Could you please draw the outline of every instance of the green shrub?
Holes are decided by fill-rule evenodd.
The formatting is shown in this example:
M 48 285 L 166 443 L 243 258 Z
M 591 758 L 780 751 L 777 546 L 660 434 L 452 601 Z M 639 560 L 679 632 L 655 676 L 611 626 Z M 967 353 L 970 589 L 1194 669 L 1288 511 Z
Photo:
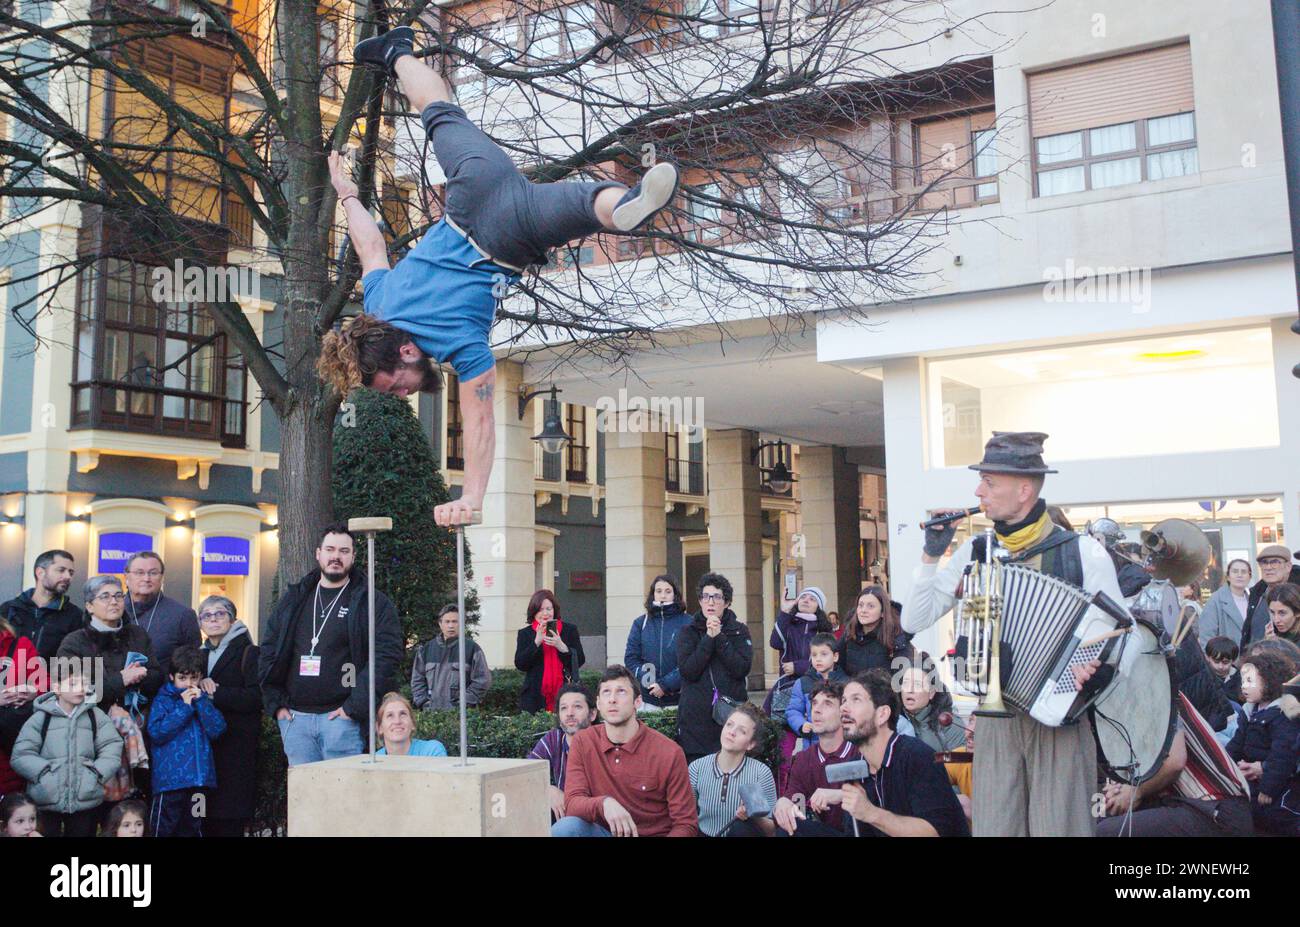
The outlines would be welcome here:
M 525 674 L 513 668 L 492 669 L 492 683 L 483 699 L 477 707 L 482 713 L 498 715 L 513 714 L 519 712 L 519 695 Z M 580 681 L 595 695 L 601 672 L 594 670 L 582 670 L 580 674 Z

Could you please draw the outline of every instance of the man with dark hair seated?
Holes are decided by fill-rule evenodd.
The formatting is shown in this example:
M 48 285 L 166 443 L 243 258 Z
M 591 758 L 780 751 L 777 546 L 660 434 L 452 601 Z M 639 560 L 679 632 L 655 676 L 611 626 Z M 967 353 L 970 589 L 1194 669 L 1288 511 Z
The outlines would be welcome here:
M 795 754 L 786 786 L 774 809 L 773 819 L 777 826 L 777 836 L 789 835 L 802 837 L 827 835 L 818 828 L 826 828 L 834 835 L 840 835 L 844 823 L 840 806 L 843 791 L 827 779 L 826 767 L 831 764 L 855 761 L 861 758 L 857 748 L 846 740 L 840 718 L 843 685 L 835 682 L 823 682 L 812 691 L 809 717 L 813 735 L 818 739 L 816 745 Z
M 597 713 L 593 697 L 586 687 L 577 683 L 568 683 L 559 690 L 556 703 L 556 727 L 544 735 L 529 753 L 527 758 L 546 760 L 550 767 L 549 799 L 554 823 L 565 816 L 565 803 L 564 794 L 566 770 L 573 738 L 577 733 L 590 727 L 596 721 Z
M 846 739 L 857 746 L 871 771 L 865 781 L 842 784 L 841 806 L 846 816 L 862 824 L 858 829 L 861 836 L 970 836 L 968 824 L 943 767 L 935 761 L 934 751 L 914 737 L 898 734 L 894 729 L 900 706 L 888 670 L 877 669 L 856 675 L 845 685 L 841 714 Z
M 636 713 L 641 701 L 638 683 L 628 668 L 615 664 L 603 673 L 596 702 L 603 722 L 577 733 L 571 741 L 565 787 L 565 816 L 551 827 L 552 837 L 611 836 L 697 836 L 698 827 L 697 811 L 683 752 L 676 743 L 638 721 Z

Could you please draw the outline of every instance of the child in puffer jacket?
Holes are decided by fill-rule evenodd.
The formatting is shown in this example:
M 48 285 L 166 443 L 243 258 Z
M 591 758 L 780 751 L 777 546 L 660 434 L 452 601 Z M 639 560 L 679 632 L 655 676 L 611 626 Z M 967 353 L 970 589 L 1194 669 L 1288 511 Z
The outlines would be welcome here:
M 199 685 L 205 674 L 207 660 L 198 648 L 186 645 L 172 651 L 170 680 L 159 690 L 151 710 L 148 728 L 153 746 L 153 797 L 151 801 L 149 834 L 156 837 L 180 836 L 201 837 L 206 798 L 201 791 L 217 785 L 211 742 L 226 732 L 226 721 L 209 696 Z
M 1225 750 L 1246 776 L 1251 788 L 1252 815 L 1256 829 L 1281 836 L 1300 836 L 1300 775 L 1297 771 L 1297 762 L 1300 757 L 1300 723 L 1286 716 L 1281 706 L 1285 685 L 1296 669 L 1293 661 L 1283 654 L 1271 651 L 1256 651 L 1243 659 L 1241 670 L 1243 696 L 1252 709 L 1248 721 L 1240 726 Z
M 11 767 L 28 782 L 27 794 L 37 806 L 41 832 L 48 837 L 94 837 L 100 806 L 104 800 L 104 783 L 117 772 L 123 757 L 123 742 L 106 713 L 86 700 L 86 682 L 76 669 L 69 669 L 52 682 L 52 691 L 38 697 L 33 704 L 33 714 L 20 731 L 11 756 Z

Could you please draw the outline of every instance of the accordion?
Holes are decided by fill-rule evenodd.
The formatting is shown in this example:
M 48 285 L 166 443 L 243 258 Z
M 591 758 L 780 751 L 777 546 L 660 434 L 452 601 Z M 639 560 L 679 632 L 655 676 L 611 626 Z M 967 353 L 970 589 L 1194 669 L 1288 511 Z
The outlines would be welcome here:
M 1134 622 L 1125 609 L 1103 593 L 1090 594 L 1064 581 L 1019 564 L 995 564 L 991 568 L 1001 572 L 1001 600 L 997 625 L 999 630 L 1002 697 L 1005 703 L 1052 727 L 1073 723 L 1113 683 L 1128 635 L 1111 633 L 1129 628 Z M 1082 691 L 1077 689 L 1072 668 L 1096 659 L 1102 661 L 1102 668 Z M 975 563 L 972 570 L 989 569 L 988 565 Z

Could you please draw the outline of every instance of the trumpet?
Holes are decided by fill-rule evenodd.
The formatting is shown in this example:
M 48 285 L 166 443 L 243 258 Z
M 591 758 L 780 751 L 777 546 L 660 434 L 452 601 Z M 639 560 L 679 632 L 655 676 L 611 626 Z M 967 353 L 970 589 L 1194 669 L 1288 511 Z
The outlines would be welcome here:
M 1003 603 L 1003 564 L 994 554 L 994 531 L 991 527 L 984 530 L 984 559 L 973 563 L 963 575 L 956 622 L 956 634 L 967 639 L 966 659 L 957 674 L 957 682 L 981 700 L 976 714 L 1003 717 L 1011 716 L 1002 699 L 1000 655 L 1000 643 Z

